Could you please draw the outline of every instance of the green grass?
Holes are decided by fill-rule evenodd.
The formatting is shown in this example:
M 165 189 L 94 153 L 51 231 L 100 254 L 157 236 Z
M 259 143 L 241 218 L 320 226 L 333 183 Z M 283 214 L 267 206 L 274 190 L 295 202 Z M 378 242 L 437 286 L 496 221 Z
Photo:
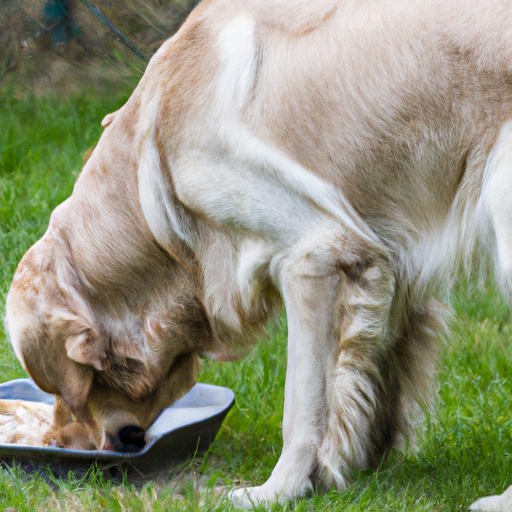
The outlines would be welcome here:
M 511 369 L 512 353 L 510 311 L 493 288 L 477 291 L 466 285 L 460 285 L 453 300 L 457 315 L 439 365 L 439 394 L 434 412 L 426 423 L 427 431 L 417 450 L 404 453 L 393 452 L 377 473 L 365 472 L 354 475 L 354 483 L 345 491 L 334 491 L 281 507 L 275 510 L 390 511 L 461 511 L 481 495 L 502 491 L 512 480 L 512 390 Z M 246 359 L 237 363 L 204 363 L 201 381 L 232 387 L 238 399 L 207 456 L 190 461 L 154 482 L 139 484 L 108 481 L 96 470 L 81 478 L 70 475 L 65 479 L 55 479 L 45 471 L 28 477 L 20 468 L 0 468 L 0 510 L 22 511 L 69 510 L 157 511 L 164 510 L 228 510 L 231 506 L 214 492 L 214 488 L 242 483 L 261 484 L 268 477 L 279 455 L 281 444 L 280 429 L 286 354 L 286 327 L 283 320 L 271 330 L 269 341 L 265 341 Z M 98 99 L 90 93 L 63 101 L 55 97 L 15 100 L 9 93 L 0 98 L 0 291 L 2 318 L 4 300 L 16 265 L 23 253 L 45 232 L 51 210 L 69 195 L 80 168 L 83 153 L 94 144 L 101 132 L 100 121 L 105 114 L 119 107 L 125 98 Z M 0 335 L 0 361 L 1 381 L 25 376 L 2 331 Z

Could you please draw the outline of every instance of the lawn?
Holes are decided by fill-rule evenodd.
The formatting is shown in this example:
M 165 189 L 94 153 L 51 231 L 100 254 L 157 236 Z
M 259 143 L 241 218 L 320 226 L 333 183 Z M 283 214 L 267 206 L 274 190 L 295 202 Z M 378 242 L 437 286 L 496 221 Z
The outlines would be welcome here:
M 512 335 L 509 309 L 492 287 L 477 289 L 467 284 L 460 284 L 453 298 L 456 318 L 445 344 L 439 367 L 439 392 L 432 415 L 427 419 L 425 436 L 416 449 L 405 453 L 393 452 L 377 473 L 365 472 L 354 475 L 353 484 L 346 490 L 304 499 L 275 510 L 398 511 L 462 511 L 479 496 L 502 491 L 512 480 L 512 381 L 511 377 Z M 95 469 L 81 479 L 71 474 L 65 479 L 56 479 L 46 471 L 30 476 L 16 468 L 0 467 L 0 510 L 23 511 L 62 510 L 120 510 L 230 510 L 230 504 L 213 491 L 216 487 L 262 483 L 268 477 L 280 453 L 281 443 L 280 428 L 286 358 L 286 324 L 283 318 L 279 323 L 269 327 L 269 337 L 245 360 L 235 363 L 213 363 L 205 360 L 200 381 L 232 387 L 236 394 L 236 402 L 209 453 L 185 463 L 154 482 L 138 483 L 110 481 Z M 77 97 L 65 99 L 54 97 L 15 99 L 13 94 L 5 94 L 0 99 L 0 311 L 3 318 L 4 300 L 16 265 L 23 254 L 45 231 L 52 209 L 69 195 L 86 150 L 94 145 L 101 132 L 100 122 L 105 114 L 119 108 L 127 94 L 99 99 L 92 90 Z M 0 331 L 0 368 L 2 381 L 24 376 L 4 333 Z

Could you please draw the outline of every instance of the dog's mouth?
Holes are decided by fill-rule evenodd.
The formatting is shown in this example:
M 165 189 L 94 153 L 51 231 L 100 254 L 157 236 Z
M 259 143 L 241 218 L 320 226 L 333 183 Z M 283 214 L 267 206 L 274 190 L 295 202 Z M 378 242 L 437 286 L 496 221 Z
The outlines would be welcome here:
M 143 449 L 146 444 L 146 437 L 144 429 L 137 425 L 129 425 L 121 428 L 114 434 L 106 433 L 104 442 L 101 450 L 121 452 L 137 452 Z

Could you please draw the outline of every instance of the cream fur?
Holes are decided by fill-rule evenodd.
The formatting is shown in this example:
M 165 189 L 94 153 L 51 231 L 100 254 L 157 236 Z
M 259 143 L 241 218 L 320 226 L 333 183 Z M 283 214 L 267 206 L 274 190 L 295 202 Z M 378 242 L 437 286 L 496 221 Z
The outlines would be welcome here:
M 246 354 L 284 303 L 288 320 L 288 356 L 283 425 L 284 450 L 269 480 L 259 487 L 234 491 L 231 496 L 241 505 L 297 498 L 316 488 L 347 485 L 352 470 L 378 464 L 386 450 L 413 433 L 418 410 L 430 401 L 437 348 L 449 310 L 440 302 L 461 267 L 469 271 L 476 254 L 495 261 L 500 282 L 506 294 L 511 290 L 512 208 L 510 201 L 512 157 L 512 9 L 498 0 L 205 0 L 191 15 L 179 32 L 158 51 L 126 106 L 104 119 L 105 132 L 64 207 L 54 213 L 48 233 L 22 260 L 8 297 L 7 321 L 16 353 L 41 386 L 63 396 L 70 409 L 92 429 L 99 446 L 129 419 L 146 429 L 162 406 L 189 388 L 195 377 L 197 351 L 226 361 Z M 66 375 L 51 379 L 55 368 L 42 351 L 50 351 Z M 94 372 L 103 376 L 109 398 L 98 387 Z M 144 408 L 135 405 L 145 396 Z M 178 389 L 171 398 L 166 390 Z
M 500 495 L 489 496 L 485 498 L 481 498 L 471 505 L 470 510 L 474 512 L 509 512 L 512 508 L 512 485 Z

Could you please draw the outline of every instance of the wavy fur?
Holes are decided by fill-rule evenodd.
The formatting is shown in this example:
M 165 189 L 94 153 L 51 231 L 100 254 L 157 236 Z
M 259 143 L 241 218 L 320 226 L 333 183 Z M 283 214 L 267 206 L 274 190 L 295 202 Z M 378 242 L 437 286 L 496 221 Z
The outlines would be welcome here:
M 21 262 L 8 298 L 7 320 L 16 353 L 40 385 L 63 396 L 71 410 L 94 430 L 98 446 L 129 421 L 146 428 L 161 408 L 192 385 L 197 369 L 194 355 L 202 351 L 224 361 L 243 356 L 284 304 L 287 313 L 289 347 L 283 424 L 284 450 L 269 480 L 262 486 L 232 493 L 241 505 L 300 497 L 313 488 L 346 485 L 352 470 L 377 464 L 389 448 L 414 433 L 415 413 L 429 401 L 439 338 L 445 333 L 448 310 L 441 300 L 462 268 L 472 273 L 475 261 L 494 260 L 503 290 L 510 294 L 512 263 L 512 178 L 512 10 L 500 0 L 204 0 L 177 33 L 152 58 L 145 75 L 125 106 L 104 120 L 105 131 L 76 184 L 72 197 L 53 214 L 49 231 Z

